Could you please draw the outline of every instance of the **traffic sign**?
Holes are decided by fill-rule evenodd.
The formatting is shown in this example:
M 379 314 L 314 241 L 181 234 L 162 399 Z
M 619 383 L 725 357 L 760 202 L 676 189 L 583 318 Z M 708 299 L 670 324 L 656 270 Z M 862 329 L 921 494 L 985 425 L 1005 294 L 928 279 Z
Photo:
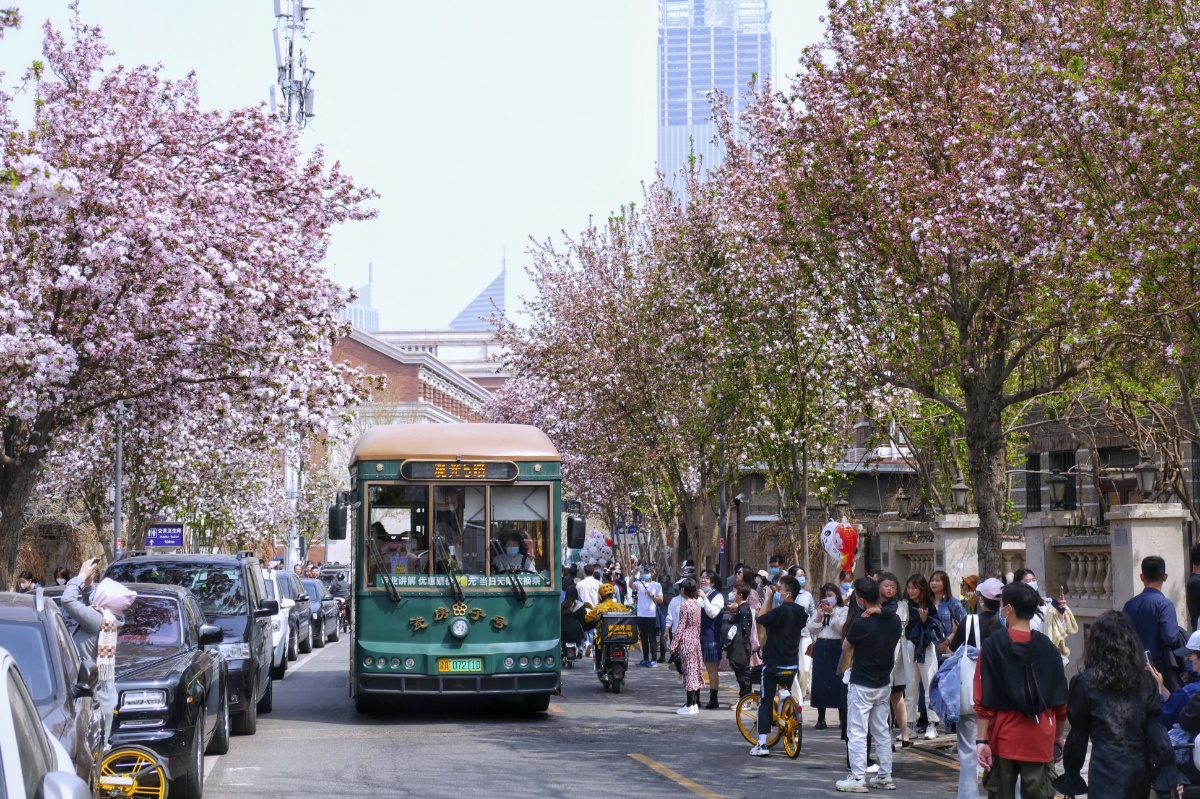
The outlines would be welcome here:
M 183 547 L 184 523 L 158 523 L 150 526 L 145 542 L 147 547 Z
M 638 528 L 636 524 L 631 524 L 626 527 L 626 534 L 629 535 L 635 536 Z

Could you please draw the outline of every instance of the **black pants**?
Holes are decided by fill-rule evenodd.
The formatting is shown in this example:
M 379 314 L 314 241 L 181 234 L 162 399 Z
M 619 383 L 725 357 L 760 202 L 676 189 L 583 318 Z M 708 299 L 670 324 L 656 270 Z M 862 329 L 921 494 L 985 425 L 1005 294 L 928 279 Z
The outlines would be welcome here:
M 643 655 L 643 660 L 653 661 L 657 661 L 657 620 L 655 616 L 645 617 L 638 616 L 637 620 Z

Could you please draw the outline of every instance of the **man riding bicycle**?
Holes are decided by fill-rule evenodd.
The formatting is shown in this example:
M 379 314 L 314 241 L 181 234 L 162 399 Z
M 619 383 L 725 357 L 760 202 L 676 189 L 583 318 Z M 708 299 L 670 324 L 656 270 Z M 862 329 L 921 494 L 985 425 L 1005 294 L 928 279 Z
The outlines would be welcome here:
M 808 612 L 795 601 L 800 593 L 800 586 L 794 577 L 786 575 L 779 579 L 778 586 L 768 585 L 763 601 L 757 612 L 757 623 L 767 630 L 766 644 L 760 649 L 763 662 L 758 713 L 758 744 L 751 749 L 750 755 L 760 757 L 769 756 L 770 752 L 766 742 L 771 729 L 773 708 L 779 684 L 789 685 L 799 667 L 798 656 L 801 637 L 808 620 Z M 782 597 L 782 603 L 777 607 L 773 606 L 776 593 Z

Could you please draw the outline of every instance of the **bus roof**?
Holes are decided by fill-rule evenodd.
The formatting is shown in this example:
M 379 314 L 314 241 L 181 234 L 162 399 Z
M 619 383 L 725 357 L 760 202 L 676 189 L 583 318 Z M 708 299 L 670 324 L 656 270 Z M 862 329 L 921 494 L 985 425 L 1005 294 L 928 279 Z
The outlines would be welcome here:
M 550 439 L 536 427 L 516 424 L 430 423 L 375 426 L 366 431 L 359 440 L 351 457 L 351 464 L 361 461 L 456 458 L 469 459 L 491 459 L 513 461 L 560 461 L 560 456 Z

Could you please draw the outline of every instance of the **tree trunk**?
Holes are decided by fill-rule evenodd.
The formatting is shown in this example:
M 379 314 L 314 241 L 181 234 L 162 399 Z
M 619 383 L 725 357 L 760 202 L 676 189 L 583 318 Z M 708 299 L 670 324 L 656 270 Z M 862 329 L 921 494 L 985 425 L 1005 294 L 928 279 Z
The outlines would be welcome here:
M 969 479 L 972 487 L 979 519 L 978 546 L 979 572 L 982 577 L 1001 576 L 1003 567 L 1001 544 L 1005 510 L 1007 506 L 1007 456 L 999 412 L 992 410 L 997 403 L 989 397 L 981 397 L 982 402 L 972 402 L 968 395 L 965 424 Z
M 0 466 L 0 582 L 0 588 L 11 590 L 15 585 L 21 536 L 25 523 L 25 513 L 29 499 L 36 485 L 41 458 L 38 454 L 27 453 L 20 463 Z

